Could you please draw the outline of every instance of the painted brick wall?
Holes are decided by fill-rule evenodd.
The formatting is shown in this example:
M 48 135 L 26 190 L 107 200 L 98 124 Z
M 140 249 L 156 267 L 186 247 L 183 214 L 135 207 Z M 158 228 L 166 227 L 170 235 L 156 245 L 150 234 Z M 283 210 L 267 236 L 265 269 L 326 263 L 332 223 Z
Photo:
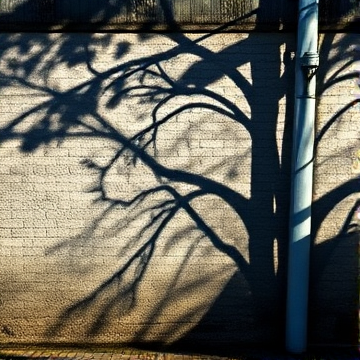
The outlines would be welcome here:
M 0 342 L 121 343 L 135 342 L 178 343 L 248 343 L 283 342 L 290 161 L 293 101 L 294 34 L 250 34 L 4 34 L 0 35 L 0 176 L 1 182 L 0 199 Z M 357 286 L 357 235 L 355 226 L 340 231 L 347 216 L 355 218 L 354 208 L 358 193 L 356 153 L 360 146 L 356 119 L 359 115 L 355 92 L 356 41 L 352 35 L 326 35 L 321 42 L 322 67 L 319 73 L 318 137 L 314 197 L 314 235 L 311 303 L 311 342 L 352 341 L 356 332 Z M 342 330 L 350 321 L 352 326 L 345 336 Z M 334 115 L 353 101 L 335 120 Z

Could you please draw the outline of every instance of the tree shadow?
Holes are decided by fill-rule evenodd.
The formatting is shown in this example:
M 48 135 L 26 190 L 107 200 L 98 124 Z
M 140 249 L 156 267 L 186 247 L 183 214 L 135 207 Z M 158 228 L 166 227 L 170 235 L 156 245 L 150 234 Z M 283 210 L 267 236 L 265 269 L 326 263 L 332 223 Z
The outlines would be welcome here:
M 322 116 L 323 121 L 318 123 L 317 135 L 315 141 L 315 181 L 312 226 L 313 235 L 309 306 L 309 341 L 315 344 L 326 343 L 355 345 L 359 342 L 358 308 L 359 304 L 358 273 L 359 220 L 357 215 L 359 204 L 359 178 L 352 168 L 352 161 L 359 145 L 357 139 L 350 135 L 356 123 L 359 99 L 356 94 L 333 105 L 328 99 L 347 85 L 350 89 L 355 87 L 360 73 L 357 64 L 360 59 L 357 49 L 356 37 L 348 35 L 335 42 L 335 34 L 322 34 L 320 58 L 321 63 L 326 64 L 317 75 L 318 109 L 330 107 L 331 111 L 328 116 Z M 329 224 L 337 217 L 337 231 L 328 232 Z M 328 187 L 325 196 L 323 187 Z M 337 49 L 342 49 L 340 53 L 336 54 Z M 332 328 L 332 332 L 325 331 Z
M 116 66 L 95 67 L 97 55 L 94 44 L 105 50 L 113 45 L 110 34 L 87 36 L 76 40 L 69 34 L 34 35 L 24 38 L 16 34 L 0 36 L 2 50 L 0 88 L 20 86 L 30 93 L 42 94 L 43 99 L 38 104 L 15 110 L 15 117 L 1 121 L 0 142 L 18 141 L 22 153 L 32 153 L 51 145 L 60 147 L 65 141 L 97 139 L 110 144 L 111 151 L 105 161 L 86 156 L 81 163 L 96 179 L 91 190 L 103 210 L 80 233 L 49 248 L 46 255 L 55 256 L 64 249 L 79 248 L 107 237 L 119 238 L 120 264 L 113 273 L 85 296 L 65 309 L 48 331 L 49 340 L 59 337 L 76 323 L 84 324 L 84 338 L 91 340 L 133 311 L 144 304 L 138 300 L 140 295 L 163 259 L 178 247 L 182 250 L 176 266 L 165 276 L 166 289 L 162 289 L 156 303 L 150 305 L 143 322 L 132 333 L 131 343 L 150 343 L 154 330 L 166 313 L 174 313 L 158 337 L 157 346 L 172 345 L 183 348 L 213 344 L 282 343 L 284 328 L 285 285 L 290 181 L 291 120 L 293 114 L 294 40 L 291 34 L 274 34 L 271 44 L 265 44 L 256 32 L 242 37 L 213 51 L 207 42 L 222 33 L 232 22 L 204 35 L 187 36 L 179 32 L 166 34 L 173 44 L 165 50 L 128 59 L 133 46 L 124 40 L 116 45 Z M 320 196 L 314 203 L 314 238 L 324 220 L 336 205 L 358 191 L 358 179 L 353 178 Z M 313 246 L 313 290 L 328 265 L 328 257 L 345 238 L 351 245 L 341 250 L 353 254 L 357 234 L 342 230 L 338 237 Z M 89 75 L 87 79 L 78 79 L 68 87 L 56 82 L 50 75 L 60 64 L 72 69 L 85 65 Z M 329 78 L 327 72 L 319 73 L 320 93 L 358 75 L 341 75 L 356 58 L 350 58 L 349 63 Z M 215 133 L 213 137 L 200 139 L 198 158 L 204 157 L 203 163 L 193 164 L 190 150 L 193 145 L 191 135 L 193 126 Z M 319 130 L 316 147 L 320 147 L 330 128 L 352 107 L 353 103 L 346 105 Z M 167 24 L 176 30 L 176 22 L 168 1 L 159 1 L 159 7 Z M 224 286 L 215 291 L 198 295 L 211 298 L 208 302 L 196 300 L 194 293 L 217 281 Z M 94 3 L 89 11 L 108 20 L 115 9 Z M 126 112 L 127 99 L 138 99 L 139 115 L 134 122 Z M 178 72 L 172 66 L 175 60 L 188 55 L 195 59 L 190 66 Z M 232 151 L 233 158 L 220 156 L 227 140 L 240 148 L 241 152 Z M 327 57 L 334 45 L 330 34 L 321 46 L 322 55 Z M 268 14 L 273 5 L 265 0 L 259 2 L 258 14 Z M 228 83 L 240 90 L 236 95 L 225 92 Z M 330 70 L 338 64 L 335 57 L 326 67 Z M 212 256 L 221 259 L 219 264 L 207 263 Z M 227 230 L 221 224 L 223 215 L 230 223 Z M 31 3 L 26 1 L 17 11 L 24 12 Z M 124 235 L 130 228 L 136 229 L 130 239 Z M 337 51 L 343 51 L 348 44 L 337 43 Z M 140 176 L 147 179 L 147 183 L 135 184 Z M 346 265 L 353 270 L 355 265 L 353 257 Z M 177 131 L 172 140 L 166 137 L 173 129 Z M 182 125 L 182 118 L 198 116 Z M 151 110 L 142 116 L 143 103 Z M 343 340 L 353 340 L 354 329 Z M 127 215 L 117 220 L 117 214 L 125 211 Z M 313 298 L 321 299 L 318 292 L 313 291 Z M 249 73 L 239 69 L 248 64 Z M 283 123 L 279 125 L 279 113 L 283 114 Z M 128 6 L 124 1 L 114 5 Z M 179 309 L 180 299 L 186 301 Z M 140 42 L 147 37 L 139 34 Z

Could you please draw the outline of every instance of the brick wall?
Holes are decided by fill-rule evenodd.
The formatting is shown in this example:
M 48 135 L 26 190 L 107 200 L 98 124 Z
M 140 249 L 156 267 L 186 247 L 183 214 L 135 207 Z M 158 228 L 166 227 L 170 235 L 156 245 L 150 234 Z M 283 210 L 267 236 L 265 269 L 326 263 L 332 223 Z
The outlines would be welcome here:
M 0 173 L 1 185 L 0 218 L 0 283 L 0 343 L 126 343 L 130 342 L 183 343 L 233 343 L 283 342 L 284 320 L 291 128 L 293 109 L 294 34 L 243 34 L 2 34 L 0 41 Z M 324 64 L 319 74 L 318 138 L 314 198 L 314 236 L 311 304 L 312 342 L 352 341 L 357 330 L 354 312 L 357 306 L 357 235 L 348 229 L 338 234 L 357 198 L 358 185 L 354 179 L 334 193 L 330 191 L 356 177 L 355 153 L 360 147 L 356 122 L 360 110 L 355 103 L 333 121 L 328 120 L 355 99 L 355 74 L 350 75 L 335 84 L 333 80 L 349 73 L 356 59 L 355 37 L 348 35 L 326 35 L 322 40 L 321 55 Z M 339 339 L 343 320 L 352 322 L 351 332 Z

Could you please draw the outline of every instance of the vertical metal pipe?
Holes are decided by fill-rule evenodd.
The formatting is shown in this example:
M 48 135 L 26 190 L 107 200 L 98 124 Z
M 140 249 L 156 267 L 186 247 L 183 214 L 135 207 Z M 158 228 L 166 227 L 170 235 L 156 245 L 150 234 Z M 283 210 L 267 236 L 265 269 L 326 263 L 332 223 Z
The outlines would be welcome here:
M 288 266 L 287 308 L 286 319 L 286 349 L 292 353 L 301 353 L 305 351 L 307 346 L 308 289 L 309 283 L 309 267 L 311 223 L 311 210 L 313 183 L 313 158 L 315 111 L 315 87 L 316 83 L 315 74 L 318 62 L 317 46 L 318 32 L 318 0 L 299 0 L 298 42 L 297 46 L 295 78 L 295 112 L 293 138 L 292 163 L 292 179 L 290 221 L 290 232 Z

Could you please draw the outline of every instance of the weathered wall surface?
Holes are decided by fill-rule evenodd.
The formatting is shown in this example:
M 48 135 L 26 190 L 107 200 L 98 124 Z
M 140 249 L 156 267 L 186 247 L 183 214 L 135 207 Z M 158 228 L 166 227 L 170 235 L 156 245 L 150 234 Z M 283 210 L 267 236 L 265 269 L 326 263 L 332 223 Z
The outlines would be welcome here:
M 0 202 L 0 342 L 126 343 L 131 342 L 228 342 L 245 343 L 282 341 L 284 308 L 293 89 L 294 34 L 163 34 L 2 34 L 0 40 L 0 176 L 1 181 Z M 322 40 L 321 53 L 324 63 L 319 75 L 318 133 L 314 214 L 313 278 L 311 301 L 313 342 L 339 341 L 342 320 L 354 322 L 350 332 L 340 340 L 346 342 L 354 337 L 357 300 L 357 236 L 340 231 L 356 200 L 358 188 L 355 152 L 360 148 L 359 135 L 355 120 L 359 115 L 355 89 L 355 37 L 348 35 L 327 35 Z

